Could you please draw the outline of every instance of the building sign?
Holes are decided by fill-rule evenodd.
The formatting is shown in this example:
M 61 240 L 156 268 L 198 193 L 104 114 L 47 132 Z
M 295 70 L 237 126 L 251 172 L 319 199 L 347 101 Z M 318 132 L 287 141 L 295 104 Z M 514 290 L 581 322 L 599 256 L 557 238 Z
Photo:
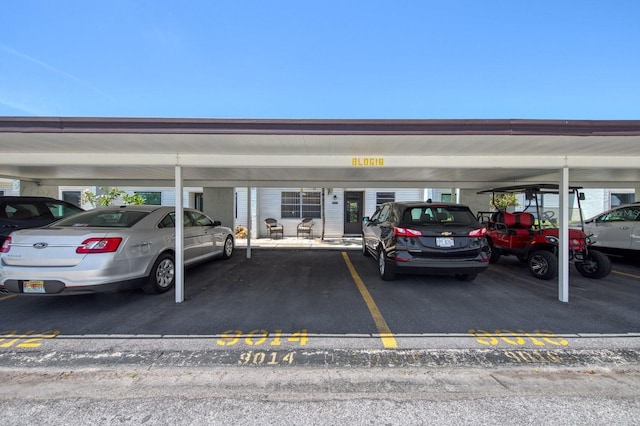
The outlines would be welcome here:
M 352 157 L 352 166 L 357 167 L 384 167 L 384 157 Z

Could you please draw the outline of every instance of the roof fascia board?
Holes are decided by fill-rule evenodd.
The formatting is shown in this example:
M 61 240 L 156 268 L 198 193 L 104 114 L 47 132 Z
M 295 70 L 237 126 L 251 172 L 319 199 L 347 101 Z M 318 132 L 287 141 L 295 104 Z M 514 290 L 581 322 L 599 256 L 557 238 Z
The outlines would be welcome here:
M 102 118 L 80 117 L 0 117 L 0 133 L 115 133 L 182 134 L 303 134 L 316 135 L 320 134 L 353 135 L 359 134 L 372 135 L 503 135 L 630 136 L 640 135 L 640 120 L 541 120 L 519 119 L 440 119 L 428 120 L 368 119 L 315 120 L 305 119 L 200 119 L 178 118 Z

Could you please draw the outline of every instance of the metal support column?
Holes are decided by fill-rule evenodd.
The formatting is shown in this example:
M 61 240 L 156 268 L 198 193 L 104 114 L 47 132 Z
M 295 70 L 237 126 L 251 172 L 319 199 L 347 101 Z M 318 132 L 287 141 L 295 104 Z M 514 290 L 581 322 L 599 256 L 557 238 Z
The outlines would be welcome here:
M 246 252 L 247 259 L 251 259 L 251 242 L 252 222 L 251 199 L 251 187 L 247 187 L 247 254 Z
M 569 170 L 567 166 L 560 170 L 559 193 L 559 250 L 558 257 L 559 271 L 558 276 L 559 300 L 562 302 L 569 302 Z
M 184 300 L 184 223 L 183 200 L 183 185 L 182 170 L 181 166 L 175 166 L 175 173 L 175 232 L 175 303 L 182 303 Z

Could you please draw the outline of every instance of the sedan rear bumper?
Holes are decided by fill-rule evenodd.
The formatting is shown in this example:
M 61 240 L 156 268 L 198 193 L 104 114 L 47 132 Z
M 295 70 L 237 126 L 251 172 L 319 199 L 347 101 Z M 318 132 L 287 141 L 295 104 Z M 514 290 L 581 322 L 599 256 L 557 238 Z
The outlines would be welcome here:
M 470 260 L 456 259 L 426 259 L 415 258 L 405 261 L 393 260 L 397 273 L 421 273 L 439 275 L 467 274 L 484 272 L 489 267 L 489 262 L 474 259 Z
M 13 280 L 12 279 L 4 281 L 4 287 L 7 292 L 33 296 L 64 294 L 66 295 L 73 294 L 80 294 L 95 293 L 119 291 L 140 288 L 144 285 L 144 279 L 134 279 L 122 281 L 105 283 L 100 284 L 86 285 L 66 286 L 63 282 L 56 280 L 43 280 L 43 291 L 36 291 L 30 292 L 25 289 L 24 280 Z

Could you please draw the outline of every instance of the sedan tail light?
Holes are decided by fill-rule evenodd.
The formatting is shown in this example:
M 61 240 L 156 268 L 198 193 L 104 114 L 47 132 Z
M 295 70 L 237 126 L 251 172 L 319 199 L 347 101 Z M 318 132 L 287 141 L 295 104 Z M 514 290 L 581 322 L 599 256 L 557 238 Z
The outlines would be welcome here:
M 11 239 L 11 237 L 6 237 L 5 241 L 4 241 L 2 246 L 0 250 L 0 253 L 8 253 L 10 249 Z
M 393 227 L 393 232 L 394 236 L 405 237 L 419 237 L 423 235 L 421 231 L 407 228 L 397 227 Z
M 469 237 L 480 238 L 486 236 L 487 232 L 487 228 L 483 227 L 483 228 L 474 229 L 469 232 L 468 235 Z
M 122 242 L 122 238 L 89 238 L 82 243 L 76 250 L 76 253 L 81 254 L 106 253 L 115 252 L 118 248 L 121 242 Z

